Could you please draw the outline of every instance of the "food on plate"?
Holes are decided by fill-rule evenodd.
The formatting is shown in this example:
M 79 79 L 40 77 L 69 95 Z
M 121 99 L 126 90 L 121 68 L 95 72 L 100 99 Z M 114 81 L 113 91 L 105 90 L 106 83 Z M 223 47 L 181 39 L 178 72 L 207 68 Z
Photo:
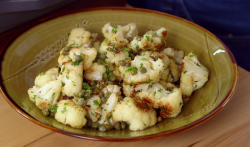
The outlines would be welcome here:
M 58 61 L 58 66 L 52 68 L 45 72 L 40 73 L 35 80 L 34 86 L 28 90 L 28 94 L 31 101 L 41 110 L 44 115 L 53 117 L 60 123 L 79 129 L 84 127 L 88 127 L 102 131 L 107 131 L 111 129 L 121 130 L 127 128 L 133 131 L 142 130 L 161 122 L 164 119 L 175 117 L 181 112 L 182 108 L 195 90 L 202 88 L 208 80 L 209 72 L 207 68 L 199 62 L 196 52 L 194 51 L 185 56 L 184 52 L 167 46 L 167 29 L 163 27 L 156 30 L 148 30 L 143 36 L 139 36 L 137 27 L 135 23 L 131 23 L 123 26 L 119 25 L 112 27 L 110 23 L 106 23 L 102 29 L 103 39 L 100 43 L 97 33 L 92 33 L 82 28 L 74 28 L 69 34 L 68 42 L 66 46 L 61 49 Z

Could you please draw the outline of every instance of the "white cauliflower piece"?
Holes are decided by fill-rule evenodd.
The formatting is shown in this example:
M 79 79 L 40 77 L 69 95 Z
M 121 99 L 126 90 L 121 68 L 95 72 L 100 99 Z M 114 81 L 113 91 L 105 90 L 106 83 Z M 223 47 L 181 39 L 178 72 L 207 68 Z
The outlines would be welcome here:
M 154 109 L 149 105 L 145 102 L 139 99 L 140 98 L 135 98 L 125 97 L 122 101 L 118 102 L 112 114 L 112 116 L 113 120 L 117 122 L 124 121 L 129 123 L 129 129 L 134 131 L 141 130 L 142 130 L 148 127 L 155 125 L 157 121 L 156 113 Z
M 87 105 L 89 105 L 91 109 L 95 109 L 99 108 L 100 103 L 101 105 L 101 100 L 99 96 L 98 95 L 94 95 L 94 96 L 87 100 Z
M 153 83 L 158 82 L 160 78 L 160 74 L 164 69 L 164 65 L 162 60 L 161 59 L 157 59 L 155 62 L 151 57 L 143 56 L 136 56 L 132 62 L 131 63 L 131 67 L 125 68 L 121 66 L 119 68 L 123 75 L 124 81 L 127 84 L 131 84 L 131 83 L 135 84 L 144 83 Z M 138 69 L 141 67 L 145 67 L 147 71 L 145 72 L 147 73 L 143 73 Z M 131 73 L 132 70 L 136 70 L 137 72 L 137 74 L 133 75 Z
M 42 110 L 48 111 L 49 109 L 50 108 L 57 104 L 57 102 L 59 98 L 62 87 L 62 85 L 60 81 L 58 80 L 53 80 L 55 81 L 50 81 L 45 84 L 41 87 L 34 86 L 31 88 L 29 88 L 28 92 L 30 100 L 35 103 L 38 108 Z
M 76 61 L 75 59 L 76 55 L 78 55 L 82 57 L 83 59 L 83 61 L 81 62 L 83 66 L 84 71 L 85 70 L 91 67 L 91 66 L 97 55 L 97 52 L 95 48 L 85 47 L 81 47 L 79 48 L 72 48 L 69 53 L 69 57 L 73 60 L 71 61 Z
M 70 62 L 65 64 L 61 67 L 61 71 L 60 74 L 58 78 L 62 83 L 63 87 L 62 89 L 62 93 L 70 97 L 71 96 L 77 96 L 82 89 L 83 77 L 83 67 L 81 62 L 79 65 L 72 66 L 72 62 Z
M 84 46 L 89 46 L 91 43 L 91 34 L 88 30 L 87 32 L 84 28 L 74 28 L 74 30 L 73 28 L 69 34 L 68 42 L 67 46 L 72 47 L 79 47 L 83 45 Z
M 106 72 L 106 69 L 104 65 L 101 65 L 97 63 L 93 63 L 91 67 L 89 69 L 85 70 L 85 74 L 84 75 L 85 79 L 89 80 L 90 81 L 92 80 L 101 81 L 104 73 Z
M 160 28 L 159 30 L 155 31 L 149 31 L 144 34 L 142 38 L 138 37 L 135 37 L 130 43 L 130 47 L 135 51 L 139 49 L 148 50 L 146 49 L 158 50 L 163 48 L 166 47 L 166 43 L 165 40 L 167 36 L 167 30 L 164 28 Z
M 174 60 L 176 64 L 179 64 L 179 66 L 182 62 L 183 57 L 184 59 L 184 52 L 180 50 L 176 50 L 172 48 L 169 47 L 163 50 L 164 55 L 165 54 L 170 58 Z
M 161 84 L 157 83 L 155 83 L 151 85 L 149 84 L 141 84 L 133 86 L 126 85 L 126 89 L 125 87 L 124 90 L 126 94 L 126 96 L 131 96 L 133 95 L 140 98 L 146 102 L 150 104 L 155 108 L 159 108 L 161 109 L 160 113 L 163 118 L 170 117 L 174 117 L 178 115 L 181 111 L 182 105 L 183 104 L 182 97 L 182 93 L 180 88 L 175 87 L 175 85 L 169 83 L 166 85 L 168 90 L 164 89 L 164 88 Z M 128 91 L 129 89 L 130 93 Z
M 87 114 L 85 109 L 80 106 L 73 104 L 75 103 L 71 100 L 61 100 L 58 104 L 57 112 L 55 114 L 55 119 L 59 122 L 66 125 L 69 125 L 74 128 L 80 129 L 86 124 L 87 120 L 85 117 L 86 115 Z
M 55 67 L 50 69 L 44 73 L 41 73 L 36 77 L 35 82 L 35 86 L 40 87 L 44 86 L 47 82 L 51 81 L 56 80 L 59 74 L 59 68 Z
M 99 124 L 102 124 L 106 122 L 107 123 L 108 121 L 107 120 L 112 114 L 112 112 L 117 104 L 118 100 L 118 95 L 114 93 L 112 93 L 109 97 L 106 103 L 101 106 L 102 107 L 102 111 L 101 120 L 100 119 Z
M 120 88 L 122 88 L 116 85 L 107 85 L 106 87 L 102 89 L 102 91 L 105 95 L 107 92 L 114 93 L 120 95 L 121 95 L 121 93 Z
M 185 96 L 191 96 L 192 92 L 195 90 L 199 89 L 208 81 L 208 77 L 209 73 L 208 69 L 199 62 L 197 57 L 196 52 L 192 52 L 187 55 L 189 56 L 185 56 L 182 62 L 181 76 L 180 81 L 180 87 L 182 90 L 182 94 Z
M 138 35 L 138 31 L 135 23 L 129 23 L 129 24 L 124 26 L 120 26 L 120 25 L 112 27 L 109 22 L 107 25 L 106 23 L 102 29 L 102 32 L 105 38 L 112 44 L 114 44 L 118 46 L 126 46 L 129 42 L 129 38 L 133 39 L 132 38 Z
M 99 107 L 96 109 L 92 109 L 88 107 L 84 107 L 87 111 L 87 117 L 93 121 L 91 122 L 95 122 L 99 120 L 97 119 L 100 118 L 102 113 L 102 109 Z

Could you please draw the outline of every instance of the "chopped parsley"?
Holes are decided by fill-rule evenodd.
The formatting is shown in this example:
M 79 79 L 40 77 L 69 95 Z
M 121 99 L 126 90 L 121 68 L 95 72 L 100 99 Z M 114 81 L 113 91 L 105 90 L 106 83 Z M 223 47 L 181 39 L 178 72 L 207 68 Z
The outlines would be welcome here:
M 97 100 L 95 100 L 93 101 L 94 105 L 99 105 L 99 101 Z
M 112 33 L 116 33 L 118 26 L 116 26 L 112 28 Z
M 132 81 L 131 86 L 134 86 L 134 83 Z
M 63 67 L 62 70 L 63 73 L 65 71 L 65 67 Z
M 195 85 L 195 88 L 197 88 L 197 85 Z
M 67 111 L 65 106 L 62 111 L 61 112 L 61 113 L 65 113 Z
M 63 82 L 61 82 L 63 87 L 65 86 L 65 83 Z
M 140 67 L 143 67 L 143 63 L 142 64 L 141 62 Z
M 68 38 L 71 34 L 72 33 L 68 33 Z
M 26 98 L 22 98 L 22 101 L 26 100 L 24 99 Z
M 86 90 L 91 90 L 91 88 L 88 84 L 84 82 L 83 84 L 83 88 Z
M 198 62 L 196 65 L 200 67 L 201 67 L 201 66 Z
M 163 90 L 164 89 L 159 89 L 158 92 L 162 92 Z
M 105 65 L 106 63 L 104 59 L 100 58 L 100 61 L 102 65 Z
M 55 93 L 53 93 L 52 96 L 53 98 L 55 95 Z
M 128 51 L 128 48 L 124 47 L 123 50 L 124 51 Z
M 74 66 L 75 64 L 77 66 L 81 63 L 77 61 L 75 61 L 70 64 Z
M 156 92 L 154 92 L 153 96 L 157 95 L 156 94 Z
M 64 103 L 65 107 L 68 103 L 66 103 L 68 102 Z
M 149 80 L 144 83 L 150 83 L 154 80 L 149 79 Z
M 113 115 L 108 115 L 110 116 L 106 119 L 109 121 L 110 121 L 110 120 L 112 116 Z
M 165 108 L 161 108 L 161 111 L 164 112 L 165 110 Z
M 180 102 L 179 106 L 182 106 L 183 104 L 184 103 Z
M 44 72 L 43 72 L 38 75 L 42 76 L 44 75 Z
M 69 80 L 69 77 L 66 75 L 67 80 Z
M 125 73 L 129 72 L 133 70 L 138 70 L 138 68 L 136 67 L 128 67 L 125 71 Z
M 145 36 L 148 42 L 150 41 L 150 36 L 146 35 Z
M 146 61 L 147 61 L 147 58 L 142 58 L 139 60 Z
M 184 74 L 186 74 L 187 70 L 186 71 L 185 69 Z
M 59 107 L 53 107 L 49 109 L 50 112 L 55 114 L 57 112 L 57 108 Z
M 155 36 L 157 36 L 157 32 L 155 32 Z
M 193 57 L 195 55 L 189 55 L 189 57 Z

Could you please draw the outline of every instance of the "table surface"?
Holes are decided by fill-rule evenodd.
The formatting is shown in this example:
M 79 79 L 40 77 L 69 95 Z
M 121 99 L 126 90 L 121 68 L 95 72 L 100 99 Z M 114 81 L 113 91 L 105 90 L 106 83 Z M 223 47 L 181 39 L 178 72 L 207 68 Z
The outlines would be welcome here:
M 0 146 L 3 147 L 23 146 L 28 147 L 39 147 L 37 146 L 46 147 L 65 147 L 72 146 L 76 147 L 80 146 L 103 147 L 120 147 L 159 146 L 190 147 L 205 146 L 209 146 L 213 147 L 218 146 L 227 146 L 225 147 L 234 146 L 250 146 L 250 106 L 249 108 L 250 100 L 250 94 L 249 90 L 250 86 L 250 73 L 247 71 L 239 67 L 239 82 L 233 97 L 226 107 L 214 117 L 199 126 L 185 132 L 168 137 L 159 139 L 139 142 L 104 142 L 87 140 L 71 137 L 57 133 L 41 127 L 29 121 L 16 112 L 4 99 L 0 94 L 0 129 L 1 127 L 0 136 Z

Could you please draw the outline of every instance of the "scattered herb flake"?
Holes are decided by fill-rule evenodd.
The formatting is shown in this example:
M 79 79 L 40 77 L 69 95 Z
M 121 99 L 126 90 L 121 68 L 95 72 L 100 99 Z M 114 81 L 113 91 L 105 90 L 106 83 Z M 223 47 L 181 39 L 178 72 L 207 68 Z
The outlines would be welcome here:
M 187 70 L 186 71 L 185 69 L 184 74 L 186 74 Z
M 148 42 L 150 41 L 150 36 L 146 35 L 145 36 Z
M 165 108 L 161 108 L 161 111 L 164 112 L 165 110 Z
M 57 108 L 59 107 L 53 107 L 49 109 L 50 112 L 55 114 L 57 112 Z
M 142 58 L 139 60 L 146 61 L 147 61 L 147 58 Z
M 125 73 L 129 72 L 133 70 L 138 70 L 138 68 L 136 67 L 131 67 L 133 66 L 129 67 L 125 70 Z
M 106 119 L 109 121 L 110 121 L 110 120 L 112 116 L 113 115 L 108 115 L 110 116 Z
M 61 113 L 65 113 L 67 111 L 65 106 L 62 111 L 61 112 Z
M 55 93 L 53 93 L 52 96 L 53 98 L 55 95 Z
M 132 81 L 131 86 L 134 86 L 134 83 Z
M 95 100 L 93 101 L 94 105 L 99 105 L 99 101 L 97 100 Z
M 83 88 L 86 90 L 90 90 L 91 88 L 88 84 L 84 82 L 83 84 Z
M 100 57 L 101 64 L 104 65 L 106 64 L 105 60 L 101 58 Z
M 63 87 L 65 86 L 65 83 L 63 82 L 61 82 Z
M 144 83 L 150 83 L 154 80 L 149 79 L 149 80 Z
M 163 89 L 159 89 L 158 92 L 162 92 Z
M 154 92 L 153 96 L 157 95 L 156 94 L 156 92 Z
M 45 75 L 43 71 L 42 73 L 38 74 L 41 76 Z
M 64 103 L 65 107 L 68 103 L 66 103 L 68 102 Z
M 62 70 L 63 73 L 65 71 L 65 67 L 63 67 Z
M 77 61 L 75 61 L 70 64 L 74 66 L 75 64 L 77 66 L 81 63 Z
M 116 33 L 118 26 L 116 26 L 112 28 L 112 33 Z
M 197 88 L 197 85 L 195 85 L 195 88 Z
M 179 106 L 182 106 L 183 104 L 184 103 L 180 102 Z
M 142 64 L 141 62 L 140 67 L 143 67 L 143 63 Z
M 72 33 L 68 33 L 68 38 L 71 34 Z
M 196 65 L 200 67 L 201 67 L 201 66 L 198 62 Z
M 124 47 L 123 50 L 124 51 L 128 51 L 128 48 Z
M 193 57 L 195 55 L 189 55 L 189 57 Z
M 67 80 L 69 80 L 69 77 L 66 75 Z

